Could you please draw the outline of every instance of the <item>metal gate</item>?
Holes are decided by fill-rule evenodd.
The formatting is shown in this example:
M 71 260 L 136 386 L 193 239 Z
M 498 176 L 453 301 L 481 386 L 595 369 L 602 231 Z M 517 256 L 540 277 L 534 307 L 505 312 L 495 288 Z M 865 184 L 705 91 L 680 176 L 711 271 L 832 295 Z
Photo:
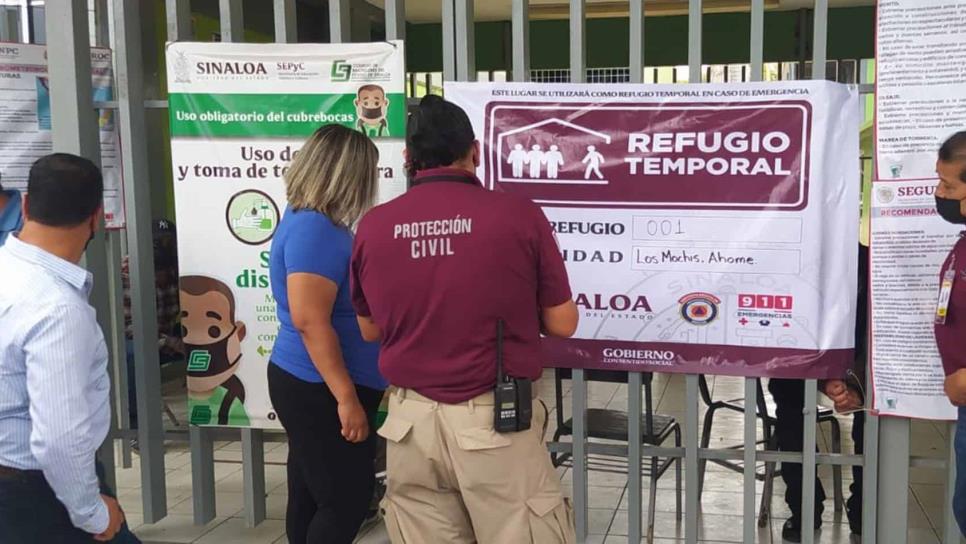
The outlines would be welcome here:
M 166 164 L 149 164 L 146 110 L 167 108 L 166 100 L 146 100 L 142 59 L 141 19 L 152 16 L 138 0 L 92 0 L 100 42 L 112 44 L 116 57 L 116 101 L 93 104 L 90 85 L 88 0 L 48 0 L 45 7 L 55 148 L 99 160 L 95 108 L 116 108 L 122 139 L 125 199 L 128 217 L 126 244 L 117 232 L 92 244 L 86 265 L 101 279 L 92 299 L 111 342 L 114 376 L 115 421 L 113 439 L 140 438 L 144 522 L 155 523 L 167 515 L 164 458 L 164 440 L 189 440 L 191 447 L 195 522 L 203 524 L 215 517 L 213 443 L 217 439 L 238 439 L 238 431 L 192 427 L 189 433 L 165 433 L 161 418 L 160 372 L 153 338 L 155 308 L 149 183 Z M 946 506 L 943 543 L 955 543 L 961 539 L 951 511 L 952 484 L 955 479 L 952 446 L 953 425 L 948 425 L 949 449 L 945 458 L 910 458 L 910 420 L 869 416 L 866 420 L 864 455 L 816 454 L 817 381 L 805 381 L 804 453 L 759 450 L 755 410 L 744 410 L 743 449 L 699 448 L 699 376 L 687 375 L 683 448 L 641 446 L 642 375 L 631 373 L 628 379 L 629 432 L 626 447 L 606 446 L 587 442 L 587 382 L 584 370 L 573 373 L 573 443 L 551 446 L 573 454 L 573 487 L 578 535 L 583 539 L 588 534 L 588 454 L 614 454 L 628 458 L 629 542 L 640 542 L 642 501 L 641 462 L 653 456 L 683 458 L 685 469 L 685 535 L 687 543 L 697 542 L 699 526 L 698 468 L 700 460 L 731 460 L 743 463 L 743 533 L 745 542 L 755 542 L 756 522 L 755 466 L 760 462 L 802 462 L 803 472 L 803 528 L 813 524 L 817 465 L 864 466 L 863 543 L 906 542 L 910 466 L 945 470 Z M 464 81 L 474 79 L 474 0 L 442 0 L 443 79 Z M 246 523 L 252 527 L 265 519 L 264 441 L 285 440 L 282 434 L 244 428 L 242 432 Z M 127 376 L 123 362 L 124 346 L 119 265 L 124 244 L 130 256 L 132 312 L 146 319 L 135 321 L 134 354 L 141 362 L 135 376 Z M 529 0 L 512 0 L 512 79 L 526 80 L 530 72 L 529 35 Z M 583 82 L 586 76 L 586 0 L 569 0 L 570 81 Z M 644 0 L 630 0 L 629 81 L 644 82 Z M 688 62 L 691 82 L 702 80 L 702 0 L 688 0 Z M 751 0 L 749 50 L 751 80 L 762 79 L 765 0 Z M 190 0 L 165 0 L 168 40 L 191 39 Z M 828 0 L 816 0 L 813 11 L 813 67 L 825 66 L 827 58 Z M 296 41 L 296 0 L 273 0 L 276 42 Z M 219 0 L 222 41 L 243 40 L 242 0 Z M 333 41 L 349 40 L 351 0 L 329 0 L 330 32 Z M 386 39 L 405 39 L 405 0 L 385 0 Z M 140 426 L 137 432 L 128 429 L 125 385 L 128 379 L 135 379 Z M 755 379 L 744 379 L 744 404 L 756 407 L 758 393 Z M 113 468 L 115 445 L 110 439 L 99 454 Z M 813 543 L 813 533 L 805 530 L 802 542 Z M 123 448 L 123 462 L 130 464 L 130 450 Z M 861 93 L 873 93 L 871 85 L 862 85 Z M 822 70 L 813 70 L 813 78 L 824 78 Z

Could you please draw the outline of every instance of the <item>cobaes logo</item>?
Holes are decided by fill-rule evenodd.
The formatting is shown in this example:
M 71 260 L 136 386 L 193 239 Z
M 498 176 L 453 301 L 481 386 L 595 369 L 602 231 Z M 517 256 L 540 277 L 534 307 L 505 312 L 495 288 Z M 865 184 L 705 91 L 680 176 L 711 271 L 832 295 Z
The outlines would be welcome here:
M 679 299 L 681 317 L 686 321 L 694 325 L 707 325 L 713 322 L 717 318 L 721 301 L 713 295 L 706 293 L 691 293 Z
M 346 82 L 350 81 L 352 73 L 352 65 L 344 60 L 335 60 L 333 63 L 331 73 L 331 80 L 334 82 Z

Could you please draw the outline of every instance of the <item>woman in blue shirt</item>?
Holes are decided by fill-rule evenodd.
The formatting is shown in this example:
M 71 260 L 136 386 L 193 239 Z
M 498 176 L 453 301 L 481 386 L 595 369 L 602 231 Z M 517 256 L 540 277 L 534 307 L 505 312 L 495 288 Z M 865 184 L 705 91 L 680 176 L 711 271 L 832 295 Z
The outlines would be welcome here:
M 315 132 L 303 146 L 285 174 L 288 206 L 272 242 L 270 262 L 271 287 L 277 303 L 280 327 L 268 371 L 268 385 L 273 406 L 289 437 L 287 531 L 291 544 L 352 543 L 367 513 L 374 487 L 375 434 L 372 430 L 386 384 L 377 369 L 378 344 L 363 341 L 350 301 L 348 272 L 352 242 L 351 226 L 374 204 L 377 187 L 377 148 L 363 134 L 338 125 L 326 125 Z

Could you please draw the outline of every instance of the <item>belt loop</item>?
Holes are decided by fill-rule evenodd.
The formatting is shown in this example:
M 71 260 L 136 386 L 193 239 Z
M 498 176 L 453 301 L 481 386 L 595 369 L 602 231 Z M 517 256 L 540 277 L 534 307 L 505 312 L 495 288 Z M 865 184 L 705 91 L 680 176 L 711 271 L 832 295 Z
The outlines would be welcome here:
M 404 388 L 399 388 L 397 391 L 397 399 L 399 404 L 402 404 L 406 397 L 406 391 L 408 391 Z
M 471 413 L 472 415 L 475 411 L 475 404 L 474 399 L 470 399 L 467 403 L 470 415 Z

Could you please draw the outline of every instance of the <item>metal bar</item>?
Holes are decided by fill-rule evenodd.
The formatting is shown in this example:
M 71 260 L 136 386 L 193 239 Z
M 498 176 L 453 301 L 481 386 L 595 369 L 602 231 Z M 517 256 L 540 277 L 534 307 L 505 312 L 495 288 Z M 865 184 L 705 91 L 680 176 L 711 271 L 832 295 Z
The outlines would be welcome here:
M 145 108 L 152 109 L 168 109 L 168 100 L 145 100 L 144 103 Z
M 221 41 L 226 42 L 244 42 L 244 27 L 243 4 L 242 0 L 219 0 Z
M 629 52 L 630 66 L 630 81 L 633 83 L 643 83 L 644 57 L 645 16 L 644 9 L 644 0 L 630 0 L 629 10 L 630 26 L 630 48 Z
M 108 4 L 108 0 L 95 0 L 94 4 L 95 8 L 94 14 L 95 16 L 95 45 L 102 47 L 110 47 L 110 22 Z
M 588 511 L 588 495 L 586 415 L 587 407 L 587 387 L 583 369 L 574 369 L 572 373 L 572 404 L 573 476 L 572 480 L 575 512 L 576 535 L 579 542 L 583 542 L 587 538 L 589 528 Z
M 406 32 L 406 23 L 405 0 L 385 0 L 385 14 L 386 34 L 387 40 L 404 40 Z
M 689 0 L 688 33 L 688 47 L 689 83 L 700 83 L 702 80 L 702 0 Z
M 699 507 L 698 484 L 698 454 L 699 440 L 698 431 L 699 427 L 698 414 L 699 399 L 698 392 L 698 375 L 689 374 L 685 376 L 686 388 L 686 415 L 684 428 L 685 434 L 685 538 L 686 544 L 696 544 L 698 536 L 698 513 Z
M 863 470 L 863 494 L 862 525 L 863 529 L 862 544 L 875 544 L 877 533 L 877 500 L 873 500 L 878 491 L 879 439 L 879 426 L 880 418 L 871 412 L 867 412 L 864 419 Z M 867 371 L 865 391 L 873 391 L 872 373 Z M 866 353 L 871 353 L 870 349 L 866 349 Z
M 764 24 L 764 0 L 752 0 L 751 7 L 751 32 L 750 49 L 751 81 L 761 81 L 763 77 L 763 46 Z
M 115 48 L 117 76 L 116 94 L 118 105 L 120 137 L 125 144 L 121 148 L 122 167 L 124 172 L 124 193 L 127 222 L 131 311 L 138 319 L 133 319 L 133 354 L 137 363 L 134 377 L 138 407 L 138 437 L 140 449 L 143 510 L 145 523 L 153 523 L 165 517 L 167 512 L 164 459 L 164 431 L 161 413 L 161 378 L 157 339 L 157 316 L 151 206 L 151 177 L 147 147 L 148 137 L 144 106 L 144 97 L 140 3 L 121 0 L 114 0 L 115 34 L 117 43 L 124 45 Z
M 804 382 L 805 391 L 803 415 L 804 421 L 802 463 L 802 544 L 813 544 L 815 536 L 813 528 L 815 520 L 815 500 L 816 456 L 817 380 L 809 379 Z
M 814 18 L 813 27 L 813 42 L 812 79 L 817 80 L 824 80 L 826 75 L 827 47 L 828 19 L 828 0 L 815 0 Z
M 350 4 L 349 0 L 328 0 L 329 11 L 330 37 L 330 43 L 343 43 L 351 41 L 351 17 Z
M 455 0 L 454 7 L 457 81 L 476 81 L 475 47 L 474 0 Z
M 455 28 L 455 13 L 454 0 L 442 0 L 443 70 L 443 77 L 444 81 L 455 81 L 457 77 L 456 59 Z
M 570 0 L 569 16 L 570 28 L 570 82 L 575 83 L 582 83 L 586 81 L 586 13 L 585 0 Z
M 893 417 L 879 418 L 879 473 L 877 494 L 872 496 L 878 499 L 877 512 L 877 531 L 879 535 L 901 535 L 903 540 L 908 531 L 909 458 L 910 446 L 910 423 L 908 419 Z
M 212 437 L 207 428 L 191 426 L 189 430 L 191 459 L 193 508 L 195 525 L 202 526 L 213 520 L 216 515 L 216 503 L 214 469 L 214 443 Z
M 266 519 L 266 491 L 264 461 L 264 442 L 262 429 L 244 428 L 241 431 L 243 458 L 244 498 L 246 527 L 253 528 Z
M 520 82 L 529 81 L 530 64 L 529 31 L 529 0 L 512 0 L 512 7 L 511 25 L 512 41 L 512 80 Z
M 123 288 L 121 278 L 121 267 L 123 255 L 121 248 L 121 232 L 109 230 L 106 234 L 106 259 L 108 268 L 107 283 L 111 325 L 109 331 L 105 331 L 106 339 L 114 355 L 109 370 L 111 377 L 112 428 L 130 427 L 128 388 L 130 378 L 127 373 L 125 335 L 123 304 Z M 131 450 L 129 442 L 122 440 L 122 467 L 131 468 Z M 111 489 L 116 489 L 114 471 L 110 471 L 106 475 Z M 107 442 L 113 444 L 113 439 Z
M 945 470 L 947 461 L 945 458 L 926 457 L 918 456 L 910 456 L 909 463 L 910 468 L 922 468 L 938 470 Z
M 296 43 L 298 40 L 296 10 L 296 4 L 295 0 L 274 0 L 274 17 L 275 39 L 276 43 Z
M 166 0 L 167 39 L 169 42 L 191 40 L 192 36 L 190 0 Z
M 744 407 L 744 441 L 743 456 L 744 466 L 743 526 L 744 542 L 755 542 L 757 524 L 756 492 L 757 408 L 757 378 L 745 378 Z
M 628 540 L 635 543 L 640 542 L 642 537 L 642 475 L 641 471 L 642 459 L 641 449 L 643 440 L 641 423 L 642 405 L 642 374 L 638 372 L 629 372 L 627 389 L 628 395 L 628 476 Z
M 946 496 L 945 504 L 946 504 L 943 527 L 943 544 L 959 544 L 963 538 L 952 507 L 955 490 L 957 474 L 957 463 L 955 447 L 955 437 L 957 430 L 957 422 L 950 422 L 947 427 L 948 449 L 947 453 Z
M 101 154 L 98 127 L 94 110 L 90 106 L 92 99 L 89 23 L 87 2 L 83 0 L 72 0 L 46 4 L 46 26 L 52 126 L 53 150 L 82 156 L 99 165 Z M 81 263 L 100 281 L 95 281 L 90 296 L 90 303 L 95 309 L 99 325 L 108 337 L 111 330 L 111 309 L 107 278 L 108 272 L 105 236 L 98 235 L 89 245 Z M 104 467 L 109 480 L 113 480 L 114 464 L 114 443 L 109 439 L 100 445 L 96 455 Z M 110 349 L 109 360 L 116 361 L 117 354 Z M 112 429 L 116 420 L 112 418 Z

